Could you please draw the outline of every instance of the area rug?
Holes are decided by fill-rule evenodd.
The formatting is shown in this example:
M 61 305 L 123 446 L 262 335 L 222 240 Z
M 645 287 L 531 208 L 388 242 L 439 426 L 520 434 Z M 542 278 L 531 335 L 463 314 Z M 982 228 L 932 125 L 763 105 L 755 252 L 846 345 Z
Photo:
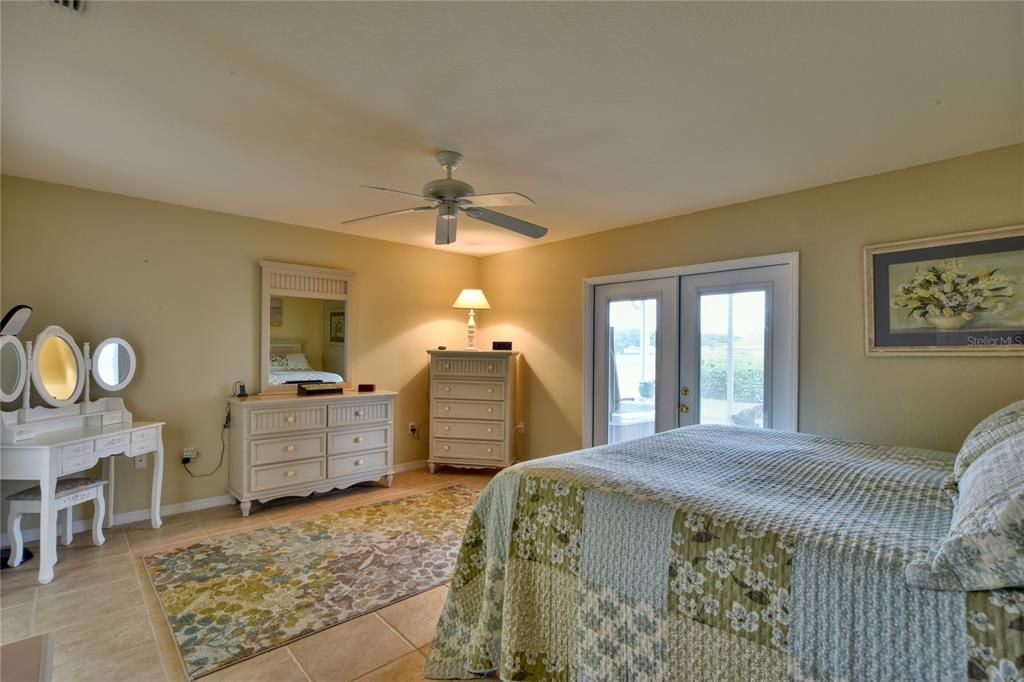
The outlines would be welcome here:
M 190 679 L 195 678 L 448 582 L 478 492 L 459 485 L 274 526 L 145 557 L 144 561 Z

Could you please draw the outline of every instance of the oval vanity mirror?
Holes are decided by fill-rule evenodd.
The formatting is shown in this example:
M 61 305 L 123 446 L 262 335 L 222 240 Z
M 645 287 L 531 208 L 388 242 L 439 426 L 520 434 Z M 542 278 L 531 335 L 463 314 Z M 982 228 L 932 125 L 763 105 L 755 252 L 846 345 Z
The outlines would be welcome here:
M 33 349 L 32 370 L 32 380 L 37 392 L 42 399 L 51 406 L 58 407 L 74 403 L 82 392 L 85 380 L 84 359 L 76 342 L 64 329 L 52 325 L 41 332 L 37 338 Z
M 98 344 L 92 358 L 92 374 L 99 387 L 109 391 L 116 391 L 124 388 L 132 381 L 136 368 L 136 355 L 131 345 L 122 338 L 113 337 L 105 340 Z
M 15 335 L 0 336 L 0 401 L 5 402 L 13 401 L 19 398 L 25 384 L 28 370 L 25 351 L 21 342 Z

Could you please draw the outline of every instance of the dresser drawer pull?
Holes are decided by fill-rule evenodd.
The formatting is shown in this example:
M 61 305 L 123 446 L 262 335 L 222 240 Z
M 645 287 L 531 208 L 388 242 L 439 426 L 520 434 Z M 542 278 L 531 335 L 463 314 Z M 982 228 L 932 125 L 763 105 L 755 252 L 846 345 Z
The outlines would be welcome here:
M 489 427 L 487 429 L 487 433 L 492 433 L 494 432 L 493 428 Z
M 360 459 L 358 459 L 353 462 L 354 466 L 359 466 L 363 464 L 364 464 L 364 460 Z
M 290 478 L 295 476 L 295 471 L 293 470 L 288 470 L 285 476 Z
M 494 393 L 494 389 L 492 388 L 488 388 L 487 391 L 489 394 L 493 394 Z
M 449 426 L 445 426 L 443 430 L 447 432 L 450 431 L 450 427 Z
M 287 423 L 291 424 L 295 422 L 295 416 L 293 415 L 289 415 L 286 419 Z
M 354 414 L 356 417 L 360 417 L 364 416 L 364 411 L 360 409 L 356 409 L 358 410 L 355 410 Z
M 452 389 L 450 385 L 449 386 L 445 386 L 444 390 L 447 392 L 451 392 Z
M 294 452 L 296 448 L 295 447 L 294 445 L 289 445 L 284 449 L 289 453 Z
M 450 369 L 451 367 L 450 363 L 445 363 L 444 365 L 444 369 Z
M 445 412 L 449 412 L 451 411 L 451 407 L 449 406 L 445 406 L 444 410 Z
M 358 436 L 353 439 L 355 443 L 361 443 L 364 441 L 364 437 L 360 436 Z
M 444 444 L 443 449 L 446 451 L 450 450 L 450 446 Z
M 489 447 L 485 449 L 488 454 L 492 454 L 493 453 L 493 449 Z
M 489 371 L 493 371 L 494 369 L 494 365 L 495 364 L 492 363 L 488 364 L 488 369 Z
M 487 411 L 489 414 L 493 414 L 494 410 L 494 408 L 493 407 L 489 407 L 487 410 Z

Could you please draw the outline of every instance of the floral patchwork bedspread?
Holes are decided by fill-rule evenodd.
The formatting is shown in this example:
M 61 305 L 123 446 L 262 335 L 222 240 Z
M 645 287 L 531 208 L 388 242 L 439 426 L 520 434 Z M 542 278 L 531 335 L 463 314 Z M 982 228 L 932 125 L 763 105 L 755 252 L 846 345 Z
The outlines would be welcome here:
M 498 474 L 481 496 L 467 529 L 426 672 L 429 678 L 465 678 L 497 671 L 503 680 L 743 680 L 987 680 L 1024 680 L 1024 589 L 965 593 L 916 589 L 905 584 L 904 564 L 923 555 L 947 532 L 953 507 L 940 485 L 952 469 L 952 454 L 843 441 L 813 435 L 719 426 L 695 426 L 642 439 L 519 464 Z

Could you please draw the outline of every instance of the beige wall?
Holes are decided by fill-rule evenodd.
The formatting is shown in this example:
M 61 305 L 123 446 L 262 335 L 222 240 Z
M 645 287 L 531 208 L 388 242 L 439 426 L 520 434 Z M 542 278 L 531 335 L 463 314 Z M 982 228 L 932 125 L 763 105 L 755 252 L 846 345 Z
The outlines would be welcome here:
M 854 439 L 955 450 L 974 423 L 996 408 L 1024 396 L 1024 360 L 1017 358 L 866 358 L 863 349 L 861 246 L 867 244 L 989 227 L 1024 223 L 1024 146 L 1015 146 L 942 162 L 545 245 L 482 259 L 481 283 L 493 307 L 481 318 L 481 335 L 486 343 L 495 338 L 511 339 L 522 353 L 521 418 L 527 426 L 519 457 L 537 457 L 581 447 L 582 434 L 583 278 L 789 251 L 801 253 L 800 429 Z
M 325 323 L 324 302 L 320 299 L 281 296 L 283 306 L 282 325 L 277 327 L 270 327 L 271 346 L 275 340 L 301 340 L 303 350 L 310 362 L 312 368 L 318 370 L 324 369 L 323 349 L 325 336 Z M 331 301 L 335 306 L 340 304 L 336 301 Z
M 217 462 L 226 397 L 234 380 L 245 380 L 252 391 L 258 387 L 260 258 L 354 270 L 349 326 L 353 380 L 399 391 L 395 418 L 397 463 L 426 458 L 426 448 L 406 434 L 406 423 L 427 421 L 427 348 L 458 342 L 464 336 L 464 314 L 449 307 L 461 288 L 477 285 L 479 259 L 454 254 L 11 177 L 2 178 L 2 231 L 0 301 L 3 308 L 26 302 L 36 310 L 22 338 L 31 339 L 46 324 L 61 324 L 79 341 L 97 342 L 109 336 L 122 336 L 135 345 L 140 369 L 123 396 L 137 419 L 167 421 L 164 502 L 170 504 L 225 494 L 226 471 L 202 479 L 189 478 L 179 461 L 183 446 L 197 446 L 202 454 L 193 467 L 198 472 L 210 471 Z M 149 470 L 135 471 L 127 459 L 118 468 L 117 512 L 139 509 L 148 505 Z

